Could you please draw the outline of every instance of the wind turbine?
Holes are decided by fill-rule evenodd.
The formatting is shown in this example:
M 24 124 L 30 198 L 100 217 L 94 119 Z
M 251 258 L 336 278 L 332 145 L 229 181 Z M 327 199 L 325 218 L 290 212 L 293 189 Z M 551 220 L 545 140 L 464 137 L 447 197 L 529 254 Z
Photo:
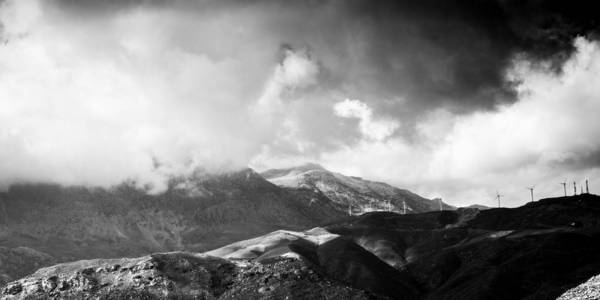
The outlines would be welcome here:
M 560 183 L 562 186 L 563 184 L 564 193 L 565 197 L 567 196 L 566 191 L 566 186 L 567 182 L 566 184 L 566 178 L 565 181 Z
M 406 212 L 406 204 L 404 199 L 403 201 L 403 213 L 405 216 Z
M 586 193 L 589 194 L 589 190 L 588 181 L 587 178 L 585 182 L 586 188 Z
M 504 196 L 502 194 L 501 196 L 497 190 L 496 198 L 498 203 L 498 206 L 500 209 L 501 205 L 500 198 Z
M 531 194 L 531 203 L 532 201 L 533 203 L 534 199 L 533 193 L 535 186 L 535 185 L 530 187 L 526 187 L 526 189 L 529 189 Z
M 440 198 L 438 198 L 439 200 L 440 211 L 443 211 L 442 203 L 442 199 Z
M 574 195 L 576 195 L 576 191 L 577 191 L 576 187 L 576 183 L 574 180 L 573 184 L 574 190 Z

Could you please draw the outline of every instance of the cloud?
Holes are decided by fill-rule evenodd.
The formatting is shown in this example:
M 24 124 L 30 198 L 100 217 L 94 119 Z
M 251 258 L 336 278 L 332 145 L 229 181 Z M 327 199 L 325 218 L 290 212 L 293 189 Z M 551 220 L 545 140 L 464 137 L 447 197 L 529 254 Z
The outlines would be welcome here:
M 251 156 L 259 150 L 262 142 L 273 133 L 249 126 L 253 118 L 247 113 L 260 94 L 262 85 L 277 62 L 273 57 L 277 47 L 270 53 L 251 47 L 235 56 L 214 57 L 198 48 L 195 41 L 179 35 L 181 23 L 220 27 L 222 20 L 198 20 L 193 16 L 174 11 L 157 11 L 145 8 L 133 8 L 113 15 L 91 20 L 81 20 L 51 6 L 51 2 L 29 1 L 3 1 L 2 37 L 7 40 L 0 48 L 0 183 L 5 185 L 21 181 L 39 181 L 72 184 L 113 185 L 130 178 L 158 190 L 164 188 L 165 179 L 173 175 L 187 174 L 200 167 L 211 171 L 245 167 Z M 205 39 L 219 35 L 208 30 L 197 34 Z M 150 25 L 161 24 L 160 30 Z
M 284 55 L 283 61 L 274 69 L 273 74 L 266 83 L 263 93 L 258 100 L 255 108 L 257 113 L 264 117 L 270 117 L 267 115 L 281 110 L 283 105 L 282 100 L 286 95 L 294 92 L 298 89 L 307 87 L 316 83 L 319 70 L 318 64 L 311 59 L 307 50 L 294 50 L 290 48 L 283 49 Z
M 214 171 L 236 169 L 249 164 L 263 168 L 299 161 L 318 161 L 333 169 L 395 183 L 431 196 L 441 195 L 456 203 L 479 201 L 487 191 L 517 186 L 505 199 L 517 204 L 520 186 L 546 181 L 595 175 L 600 158 L 592 112 L 597 111 L 596 69 L 598 16 L 588 2 L 566 8 L 558 1 L 463 1 L 449 5 L 435 1 L 190 1 L 132 0 L 126 1 L 0 0 L 0 185 L 23 181 L 43 181 L 110 186 L 131 178 L 160 192 L 169 176 L 188 174 L 198 168 Z M 539 192 L 553 190 L 540 185 Z
M 28 31 L 34 24 L 41 14 L 41 9 L 39 3 L 32 1 L 16 1 L 14 2 L 7 1 L 0 3 L 0 15 L 2 34 L 5 42 L 9 39 L 15 38 L 27 33 Z
M 506 205 L 516 205 L 527 201 L 524 187 L 537 184 L 536 197 L 558 196 L 563 192 L 558 183 L 564 180 L 581 182 L 588 177 L 593 182 L 600 182 L 600 165 L 589 157 L 597 156 L 600 145 L 600 129 L 597 125 L 597 113 L 600 109 L 600 87 L 594 82 L 600 75 L 600 44 L 583 38 L 577 38 L 574 43 L 577 53 L 564 65 L 564 71 L 559 75 L 547 70 L 550 66 L 534 64 L 525 59 L 515 59 L 510 75 L 522 82 L 518 87 L 520 101 L 510 105 L 505 105 L 492 112 L 478 112 L 468 115 L 456 115 L 444 110 L 433 111 L 416 126 L 417 135 L 413 141 L 399 136 L 383 141 L 363 141 L 322 156 L 322 163 L 327 166 L 361 176 L 383 179 L 395 178 L 398 185 L 409 186 L 429 196 L 444 195 L 451 203 L 460 204 L 483 203 L 491 206 L 495 190 L 500 190 L 506 197 Z M 343 115 L 361 116 L 369 115 L 367 106 L 359 102 L 347 101 Z M 374 163 L 375 159 L 386 163 Z
M 345 118 L 356 118 L 360 120 L 359 127 L 361 134 L 368 139 L 380 141 L 392 135 L 395 130 L 399 127 L 399 123 L 397 121 L 389 120 L 373 120 L 373 111 L 367 104 L 357 100 L 346 99 L 346 100 L 339 102 L 334 105 L 334 112 L 337 116 Z

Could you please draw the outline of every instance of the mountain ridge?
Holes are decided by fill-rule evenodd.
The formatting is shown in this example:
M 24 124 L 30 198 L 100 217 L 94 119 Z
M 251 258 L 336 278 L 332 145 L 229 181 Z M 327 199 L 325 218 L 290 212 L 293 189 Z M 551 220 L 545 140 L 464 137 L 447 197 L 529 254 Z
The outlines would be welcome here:
M 436 210 L 440 210 L 440 199 L 427 199 L 405 189 L 399 188 L 383 182 L 366 180 L 362 178 L 353 176 L 347 176 L 340 173 L 330 171 L 315 163 L 307 163 L 295 167 L 265 170 L 260 173 L 264 178 L 277 185 L 290 188 L 306 188 L 319 190 L 335 202 L 346 209 L 358 214 L 376 210 L 387 210 L 399 212 L 404 212 L 404 203 L 406 203 L 406 213 L 415 213 Z M 455 209 L 455 207 L 442 202 L 442 210 Z
M 309 190 L 288 190 L 272 184 L 250 168 L 236 172 L 217 174 L 201 174 L 187 179 L 175 178 L 170 182 L 168 190 L 160 194 L 152 195 L 129 184 L 124 184 L 111 188 L 103 188 L 76 186 L 65 187 L 51 184 L 27 184 L 13 185 L 0 196 L 0 246 L 6 257 L 15 257 L 15 253 L 29 253 L 15 250 L 19 247 L 26 247 L 44 254 L 44 259 L 12 267 L 8 264 L 0 264 L 0 276 L 11 279 L 24 273 L 13 271 L 17 269 L 29 272 L 50 262 L 62 262 L 80 259 L 137 256 L 149 253 L 180 250 L 202 252 L 240 240 L 280 229 L 301 230 L 344 216 L 322 193 Z

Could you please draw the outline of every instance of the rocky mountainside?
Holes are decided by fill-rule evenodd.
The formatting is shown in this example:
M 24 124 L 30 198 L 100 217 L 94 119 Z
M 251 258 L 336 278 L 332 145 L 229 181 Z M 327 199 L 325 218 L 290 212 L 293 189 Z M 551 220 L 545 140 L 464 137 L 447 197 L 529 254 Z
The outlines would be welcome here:
M 403 213 L 406 203 L 406 213 L 417 213 L 429 211 L 440 210 L 440 199 L 431 200 L 424 198 L 407 190 L 394 187 L 385 183 L 366 180 L 361 178 L 348 176 L 330 171 L 317 164 L 306 164 L 301 166 L 284 169 L 273 169 L 261 172 L 262 177 L 277 185 L 289 188 L 318 190 L 331 199 L 347 212 L 350 208 L 355 215 L 371 211 L 379 211 L 383 210 Z M 442 202 L 442 209 L 449 210 L 456 208 Z
M 43 299 L 47 297 L 113 299 L 130 298 L 157 299 L 161 298 L 194 299 L 336 299 L 554 299 L 558 297 L 581 296 L 585 299 L 598 299 L 596 276 L 600 267 L 600 196 L 587 195 L 546 199 L 517 208 L 490 209 L 483 211 L 471 209 L 403 215 L 389 212 L 374 212 L 346 218 L 304 232 L 292 231 L 278 231 L 235 243 L 203 254 L 179 253 L 157 254 L 134 259 L 96 260 L 75 262 L 42 269 L 30 276 L 7 284 L 0 292 L 0 299 Z
M 92 258 L 130 257 L 156 252 L 182 250 L 201 252 L 278 229 L 301 230 L 344 216 L 324 194 L 310 190 L 291 190 L 283 189 L 267 181 L 254 171 L 248 169 L 238 172 L 214 175 L 199 174 L 191 178 L 173 180 L 168 191 L 158 195 L 150 195 L 127 184 L 110 189 L 78 187 L 62 187 L 54 185 L 15 185 L 0 195 L 0 280 L 7 281 L 30 273 L 41 267 L 52 263 Z
M 0 299 L 117 299 L 254 299 L 342 299 L 363 300 L 380 298 L 372 294 L 325 278 L 308 268 L 302 261 L 294 259 L 279 259 L 268 264 L 249 262 L 236 262 L 210 256 L 181 252 L 173 252 L 128 259 L 100 259 L 67 263 L 41 269 L 30 276 L 9 284 L 0 292 Z

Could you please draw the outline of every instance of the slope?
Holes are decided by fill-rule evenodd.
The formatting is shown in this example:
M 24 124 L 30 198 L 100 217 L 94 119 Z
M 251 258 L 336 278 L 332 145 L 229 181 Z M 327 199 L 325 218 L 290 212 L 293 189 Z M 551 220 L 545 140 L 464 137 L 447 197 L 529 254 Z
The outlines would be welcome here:
M 51 256 L 53 260 L 59 262 L 90 258 L 136 256 L 154 252 L 179 250 L 204 251 L 239 240 L 280 229 L 297 230 L 313 227 L 343 215 L 332 207 L 330 200 L 320 193 L 308 190 L 298 191 L 289 191 L 272 184 L 253 171 L 249 169 L 238 172 L 214 175 L 198 174 L 192 178 L 173 180 L 167 192 L 157 195 L 151 195 L 128 184 L 124 184 L 111 189 L 79 187 L 64 187 L 53 185 L 17 185 L 10 187 L 0 200 L 2 211 L 0 222 L 0 246 L 10 249 L 18 247 L 28 247 Z M 0 272 L 10 276 L 22 276 L 4 269 L 4 263 L 0 268 Z M 32 265 L 21 269 L 30 272 L 40 266 Z
M 342 174 L 329 171 L 317 164 L 306 164 L 297 167 L 282 169 L 273 169 L 261 172 L 262 177 L 279 186 L 297 189 L 311 189 L 320 191 L 347 212 L 351 205 L 353 213 L 359 214 L 370 211 L 387 210 L 403 213 L 405 201 L 407 213 L 417 213 L 441 209 L 439 200 L 430 200 L 404 189 L 400 189 L 384 183 L 371 181 L 356 177 L 346 176 Z M 442 202 L 443 210 L 456 209 Z

